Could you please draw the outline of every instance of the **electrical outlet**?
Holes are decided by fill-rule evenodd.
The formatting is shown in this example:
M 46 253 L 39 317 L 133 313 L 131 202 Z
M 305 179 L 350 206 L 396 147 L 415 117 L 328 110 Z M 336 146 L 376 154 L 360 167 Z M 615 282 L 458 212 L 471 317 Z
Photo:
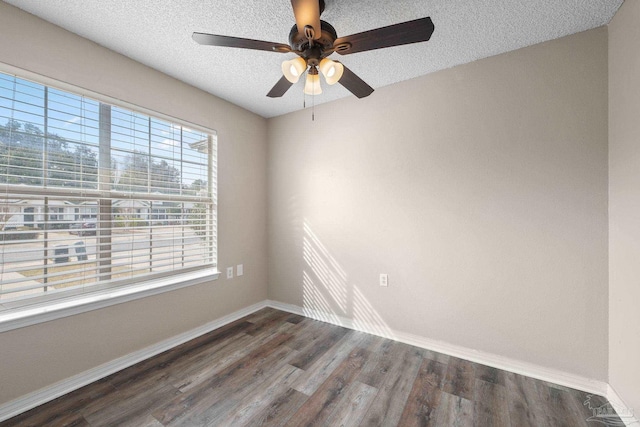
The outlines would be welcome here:
M 388 287 L 388 274 L 380 274 L 379 279 L 379 283 L 381 287 Z
M 238 264 L 236 267 L 236 276 L 242 276 L 243 274 L 243 264 Z
M 233 278 L 233 274 L 234 268 L 232 267 L 228 267 L 227 270 L 226 278 L 228 279 L 232 279 Z

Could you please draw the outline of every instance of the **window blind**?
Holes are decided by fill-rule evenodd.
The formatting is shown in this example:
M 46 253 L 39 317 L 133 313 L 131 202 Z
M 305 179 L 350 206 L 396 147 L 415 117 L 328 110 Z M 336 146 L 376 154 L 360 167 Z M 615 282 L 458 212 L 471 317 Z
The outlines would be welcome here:
M 24 299 L 112 287 L 214 267 L 216 262 L 216 138 L 214 133 L 196 130 L 182 124 L 154 117 L 4 74 L 0 76 L 0 300 Z

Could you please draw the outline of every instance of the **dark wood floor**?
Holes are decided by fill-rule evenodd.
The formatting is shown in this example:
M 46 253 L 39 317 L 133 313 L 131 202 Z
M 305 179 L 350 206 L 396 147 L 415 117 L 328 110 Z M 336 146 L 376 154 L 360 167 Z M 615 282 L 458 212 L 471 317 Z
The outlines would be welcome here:
M 241 426 L 245 425 L 330 426 L 587 426 L 597 424 L 586 420 L 594 414 L 585 404 L 588 394 L 423 349 L 271 309 L 265 309 L 0 424 L 6 426 Z M 603 398 L 593 396 L 590 401 L 593 408 L 606 402 Z

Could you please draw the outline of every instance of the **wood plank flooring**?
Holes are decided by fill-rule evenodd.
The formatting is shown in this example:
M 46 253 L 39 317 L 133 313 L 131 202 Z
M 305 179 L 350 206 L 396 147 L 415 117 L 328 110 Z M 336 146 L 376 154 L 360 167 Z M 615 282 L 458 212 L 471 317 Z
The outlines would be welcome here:
M 584 402 L 589 398 L 588 394 L 438 353 L 268 308 L 253 314 L 4 422 L 0 426 L 258 426 L 580 426 L 595 425 L 587 419 L 594 414 Z M 590 396 L 591 408 L 607 403 L 603 397 Z

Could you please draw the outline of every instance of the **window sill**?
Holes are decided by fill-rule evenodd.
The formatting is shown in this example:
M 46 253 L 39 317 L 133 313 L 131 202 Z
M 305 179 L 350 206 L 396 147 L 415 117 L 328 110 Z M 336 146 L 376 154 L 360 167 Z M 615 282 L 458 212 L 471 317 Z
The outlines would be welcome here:
M 180 275 L 164 279 L 156 279 L 138 284 L 86 293 L 65 298 L 56 299 L 48 302 L 7 309 L 0 311 L 0 332 L 4 332 L 90 311 L 171 291 L 217 279 L 220 273 L 214 268 Z

